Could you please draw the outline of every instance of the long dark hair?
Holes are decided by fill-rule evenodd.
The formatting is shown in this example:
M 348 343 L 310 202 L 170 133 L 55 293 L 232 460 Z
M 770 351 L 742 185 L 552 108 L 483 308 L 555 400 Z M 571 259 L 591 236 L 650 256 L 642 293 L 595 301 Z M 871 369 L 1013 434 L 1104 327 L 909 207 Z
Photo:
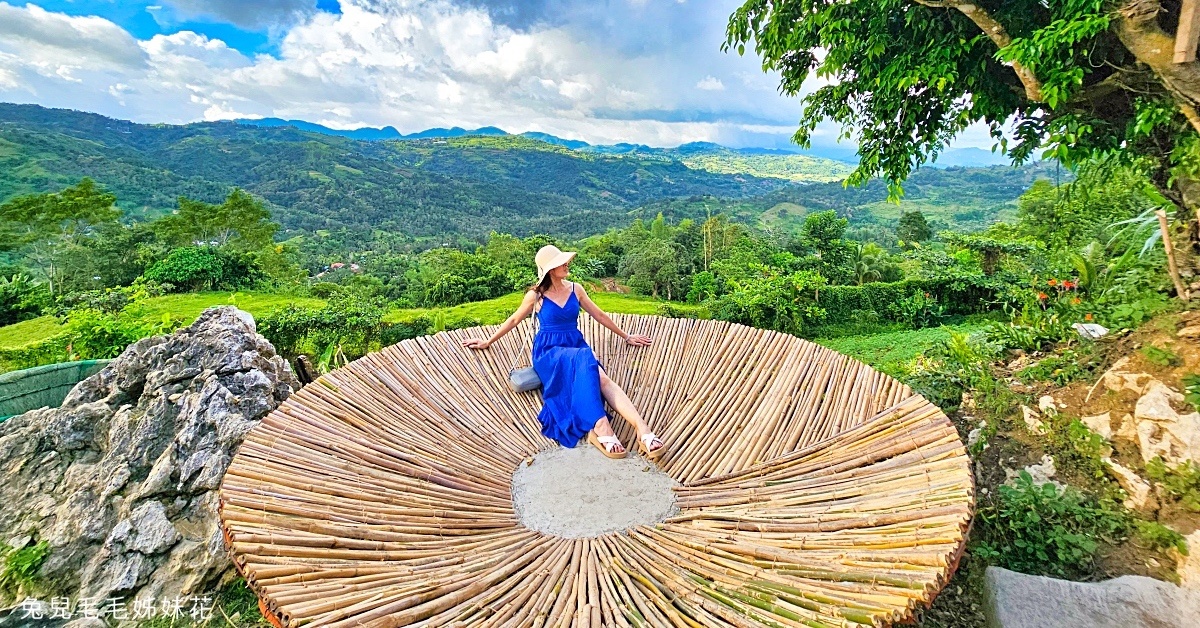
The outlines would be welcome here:
M 546 291 L 550 288 L 552 281 L 551 275 L 547 272 L 540 282 L 534 284 L 528 289 L 535 291 L 539 296 L 543 296 Z

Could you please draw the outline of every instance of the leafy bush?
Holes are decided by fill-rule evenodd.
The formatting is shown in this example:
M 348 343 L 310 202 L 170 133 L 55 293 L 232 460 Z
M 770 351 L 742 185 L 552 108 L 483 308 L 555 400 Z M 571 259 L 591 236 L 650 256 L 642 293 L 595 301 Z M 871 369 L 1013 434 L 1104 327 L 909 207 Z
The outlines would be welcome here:
M 0 562 L 2 566 L 0 570 L 0 595 L 15 597 L 23 590 L 27 591 L 36 584 L 36 574 L 50 553 L 50 547 L 48 542 L 42 541 L 34 545 L 18 549 L 13 548 L 7 545 L 0 544 Z
M 1051 483 L 1036 485 L 1028 472 L 1022 471 L 1014 484 L 999 486 L 996 503 L 980 509 L 979 516 L 986 524 L 986 534 L 973 553 L 989 563 L 1025 573 L 1073 577 L 1086 574 L 1091 568 L 1099 539 L 1114 539 L 1126 531 L 1127 523 L 1121 512 L 1114 507 L 1090 498 L 1070 486 L 1060 489 Z
M 145 321 L 130 313 L 124 311 L 114 314 L 92 309 L 80 309 L 69 313 L 67 324 L 67 339 L 72 357 L 76 359 L 100 359 L 115 358 L 132 343 L 146 337 L 168 333 L 178 327 L 182 321 L 171 318 L 169 314 L 157 321 Z
M 1004 308 L 1010 318 L 1009 324 L 995 324 L 990 331 L 991 337 L 1008 348 L 1036 351 L 1057 343 L 1077 339 L 1078 335 L 1072 327 L 1073 323 L 1092 319 L 1081 298 L 1071 288 L 1055 290 L 1048 286 L 1046 289 L 1022 290 L 1018 292 L 1021 303 L 1015 307 L 1005 303 Z M 1067 282 L 1072 288 L 1074 283 Z
M 214 247 L 183 247 L 174 249 L 163 259 L 155 263 L 145 272 L 144 277 L 150 281 L 174 286 L 179 291 L 232 290 L 250 287 L 263 276 L 250 256 L 230 252 Z
M 775 274 L 745 282 L 734 291 L 712 300 L 709 306 L 714 318 L 787 333 L 798 334 L 824 319 L 826 311 L 815 303 L 815 294 L 825 283 L 824 277 L 813 271 L 800 271 L 789 275 Z
M 1189 555 L 1189 547 L 1186 539 L 1182 534 L 1155 521 L 1135 520 L 1134 525 L 1135 536 L 1138 540 L 1152 549 L 1159 550 L 1174 549 L 1184 556 Z
M 914 320 L 920 320 L 927 326 L 936 325 L 942 316 L 975 314 L 987 311 L 997 298 L 999 284 L 978 274 L 952 277 L 868 283 L 861 286 L 827 286 L 820 291 L 816 299 L 817 304 L 827 312 L 827 319 L 831 321 L 848 321 L 864 312 L 873 312 L 888 320 L 910 323 Z M 896 305 L 906 299 L 912 299 L 907 307 Z M 931 303 L 918 302 L 923 299 Z
M 45 306 L 50 302 L 50 292 L 43 283 L 33 281 L 28 275 L 17 273 L 8 278 L 0 277 L 0 327 L 37 317 Z
M 1089 351 L 1068 349 L 1057 355 L 1051 355 L 1019 371 L 1014 375 L 1020 380 L 1027 383 L 1038 381 L 1048 381 L 1060 386 L 1065 386 L 1070 383 L 1090 376 L 1098 364 L 1096 355 Z
M 888 306 L 888 312 L 893 319 L 906 324 L 915 329 L 937 326 L 941 323 L 946 314 L 946 307 L 939 303 L 936 297 L 927 292 L 918 291 Z
M 1185 400 L 1200 412 L 1200 375 L 1194 373 L 1186 375 L 1181 378 L 1181 382 L 1184 386 Z
M 333 357 L 339 349 L 348 357 L 358 357 L 377 347 L 381 339 L 382 321 L 385 309 L 380 301 L 351 296 L 335 296 L 325 308 L 317 309 L 290 305 L 258 320 L 257 330 L 271 342 L 280 353 L 291 358 L 306 352 L 318 357 L 328 354 Z
M 989 341 L 985 334 L 970 334 L 952 331 L 948 339 L 935 345 L 918 358 L 908 373 L 901 378 L 917 392 L 936 405 L 947 411 L 952 411 L 960 405 L 963 393 L 968 390 L 976 390 L 978 403 L 986 405 L 985 410 L 992 410 L 991 403 L 1001 407 L 1008 405 L 1007 387 L 992 375 L 991 364 L 999 358 L 1000 348 Z
M 1154 457 L 1145 465 L 1147 477 L 1161 485 L 1166 495 L 1180 503 L 1182 507 L 1193 512 L 1200 512 L 1200 465 L 1190 460 L 1185 461 L 1174 468 L 1168 467 L 1160 457 Z

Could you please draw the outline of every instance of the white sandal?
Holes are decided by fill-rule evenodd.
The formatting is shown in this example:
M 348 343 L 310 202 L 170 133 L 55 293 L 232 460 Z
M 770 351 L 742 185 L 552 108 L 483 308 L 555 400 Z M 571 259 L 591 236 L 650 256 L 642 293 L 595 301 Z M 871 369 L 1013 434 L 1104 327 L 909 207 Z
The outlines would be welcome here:
M 587 437 L 588 442 L 597 448 L 607 457 L 611 459 L 620 459 L 626 457 L 628 451 L 624 450 L 621 441 L 615 436 L 599 436 L 593 431 L 589 431 Z M 623 448 L 617 451 L 618 446 Z
M 640 437 L 638 443 L 640 452 L 647 458 L 653 460 L 661 456 L 665 451 L 665 442 L 659 437 L 652 432 L 648 432 Z M 660 444 L 659 448 L 652 449 L 651 447 L 656 442 Z

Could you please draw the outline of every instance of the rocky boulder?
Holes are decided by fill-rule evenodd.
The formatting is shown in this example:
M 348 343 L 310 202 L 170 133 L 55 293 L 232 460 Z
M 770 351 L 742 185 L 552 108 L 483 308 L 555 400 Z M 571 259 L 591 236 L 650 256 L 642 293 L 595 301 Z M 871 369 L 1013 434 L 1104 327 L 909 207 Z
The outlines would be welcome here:
M 985 579 L 985 610 L 988 625 L 993 628 L 1194 628 L 1200 615 L 1200 591 L 1184 589 L 1172 584 L 1140 576 L 1125 576 L 1098 583 L 1073 582 L 1038 576 L 1031 576 L 995 567 L 987 567 Z
M 1170 464 L 1176 464 L 1188 459 L 1200 461 L 1200 414 L 1194 411 L 1182 413 L 1175 408 L 1186 406 L 1184 395 L 1156 380 L 1152 380 L 1143 395 L 1138 399 L 1133 417 L 1139 445 L 1143 458 L 1148 461 L 1157 455 Z
M 37 574 L 54 595 L 147 602 L 210 592 L 233 568 L 224 548 L 217 513 L 217 488 L 244 434 L 299 387 L 288 365 L 256 330 L 252 317 L 233 307 L 220 307 L 205 311 L 195 323 L 172 334 L 138 341 L 100 372 L 76 385 L 60 408 L 31 411 L 0 424 L 0 542 L 27 544 L 48 541 L 51 551 Z

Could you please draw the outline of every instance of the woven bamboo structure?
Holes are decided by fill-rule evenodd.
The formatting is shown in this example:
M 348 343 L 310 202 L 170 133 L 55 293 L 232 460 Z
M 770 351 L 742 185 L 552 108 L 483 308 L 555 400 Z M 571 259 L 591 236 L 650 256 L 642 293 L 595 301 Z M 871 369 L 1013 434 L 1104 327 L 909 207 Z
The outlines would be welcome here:
M 322 377 L 296 393 L 250 432 L 230 466 L 220 491 L 222 524 L 235 562 L 274 621 L 286 626 L 606 626 L 672 628 L 707 626 L 882 626 L 906 620 L 930 603 L 956 567 L 973 510 L 973 482 L 964 446 L 945 414 L 903 384 L 839 353 L 788 335 L 715 321 L 615 315 L 622 329 L 654 337 L 652 348 L 629 348 L 585 315 L 579 324 L 611 377 L 624 387 L 669 447 L 660 467 L 679 481 L 676 517 L 593 539 L 561 539 L 525 529 L 514 516 L 509 483 L 518 464 L 553 444 L 538 433 L 539 393 L 512 394 L 504 385 L 508 368 L 529 362 L 532 328 L 525 322 L 486 352 L 462 349 L 461 339 L 486 336 L 493 328 L 457 330 L 401 342 Z M 624 443 L 634 439 L 623 421 L 613 420 Z

